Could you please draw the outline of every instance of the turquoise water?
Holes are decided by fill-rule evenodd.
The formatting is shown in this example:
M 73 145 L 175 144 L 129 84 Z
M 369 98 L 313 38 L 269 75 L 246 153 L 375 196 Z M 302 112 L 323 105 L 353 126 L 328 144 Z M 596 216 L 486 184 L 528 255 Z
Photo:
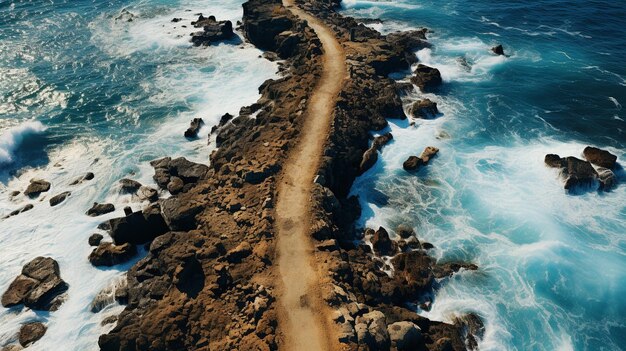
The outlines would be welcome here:
M 419 237 L 436 245 L 435 255 L 442 260 L 463 259 L 479 264 L 480 272 L 464 272 L 450 279 L 438 292 L 432 310 L 421 314 L 447 322 L 463 312 L 475 312 L 485 319 L 487 330 L 479 346 L 483 350 L 626 350 L 626 177 L 622 169 L 617 172 L 621 182 L 612 192 L 604 193 L 583 189 L 574 194 L 566 194 L 555 170 L 544 167 L 543 157 L 548 153 L 579 157 L 587 144 L 605 148 L 617 155 L 622 164 L 626 158 L 626 116 L 620 104 L 626 102 L 626 25 L 626 3 L 614 1 L 406 1 L 380 2 L 355 0 L 344 2 L 344 12 L 358 17 L 381 17 L 385 22 L 371 26 L 384 32 L 425 26 L 431 29 L 430 40 L 434 47 L 415 53 L 422 62 L 440 69 L 445 83 L 438 95 L 414 93 L 406 102 L 425 96 L 437 101 L 443 116 L 433 120 L 419 120 L 414 127 L 405 122 L 391 123 L 394 142 L 386 147 L 378 164 L 355 182 L 352 192 L 360 195 L 364 211 L 361 224 L 373 227 L 381 225 L 391 228 L 402 222 L 413 225 Z M 413 176 L 402 170 L 402 161 L 431 145 L 441 148 L 440 155 L 424 170 Z M 488 49 L 502 43 L 509 58 L 493 56 Z M 378 201 L 380 191 L 391 198 L 387 204 Z
M 137 210 L 145 205 L 127 195 L 120 195 L 117 183 L 120 178 L 129 177 L 156 187 L 148 161 L 162 156 L 184 156 L 197 162 L 206 162 L 213 147 L 207 144 L 207 133 L 224 113 L 236 114 L 241 107 L 258 100 L 258 85 L 275 75 L 276 65 L 259 57 L 261 52 L 239 40 L 203 48 L 194 48 L 189 41 L 190 25 L 199 12 L 235 22 L 242 17 L 241 0 L 97 1 L 0 1 L 0 218 L 27 203 L 35 205 L 31 211 L 0 222 L 0 292 L 5 290 L 24 264 L 39 255 L 51 256 L 59 262 L 62 277 L 70 285 L 68 299 L 57 312 L 47 313 L 0 308 L 0 346 L 14 342 L 21 323 L 32 320 L 45 321 L 50 329 L 30 350 L 97 350 L 97 337 L 113 326 L 100 326 L 101 319 L 120 312 L 121 306 L 113 305 L 97 314 L 90 312 L 90 302 L 99 291 L 117 280 L 132 263 L 107 269 L 94 268 L 86 259 L 92 249 L 86 240 L 101 221 L 122 215 L 124 205 Z M 24 189 L 31 178 L 44 178 L 52 183 L 50 191 L 33 200 L 20 195 L 11 199 L 10 192 Z M 117 211 L 94 219 L 83 214 L 95 202 L 114 202 Z M 200 116 L 206 123 L 198 140 L 189 141 L 182 136 L 191 119 Z M 55 208 L 48 205 L 48 197 L 69 190 L 73 195 Z M 89 171 L 95 173 L 94 180 L 75 186 L 68 185 L 71 181 Z M 183 18 L 183 22 L 171 23 L 173 17 Z

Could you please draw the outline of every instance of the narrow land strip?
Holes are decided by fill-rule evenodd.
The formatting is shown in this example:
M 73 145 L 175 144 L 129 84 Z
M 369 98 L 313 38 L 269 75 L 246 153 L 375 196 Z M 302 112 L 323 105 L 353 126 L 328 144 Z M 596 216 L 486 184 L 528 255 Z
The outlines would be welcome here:
M 317 19 L 296 6 L 292 0 L 283 0 L 283 4 L 295 15 L 308 22 L 319 38 L 323 47 L 323 74 L 308 103 L 305 119 L 298 144 L 288 159 L 282 175 L 276 207 L 278 246 L 278 273 L 282 281 L 282 288 L 278 296 L 280 305 L 279 324 L 284 338 L 282 347 L 286 350 L 329 350 L 333 339 L 325 326 L 324 308 L 320 293 L 316 269 L 312 266 L 313 246 L 309 236 L 310 224 L 310 201 L 313 179 L 319 167 L 320 161 L 331 123 L 336 100 L 346 76 L 345 54 L 331 29 Z

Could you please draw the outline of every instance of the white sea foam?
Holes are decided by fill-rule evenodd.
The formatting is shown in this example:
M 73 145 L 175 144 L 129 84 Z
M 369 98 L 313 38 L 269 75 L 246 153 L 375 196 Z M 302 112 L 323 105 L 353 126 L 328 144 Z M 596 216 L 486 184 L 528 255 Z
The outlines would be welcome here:
M 16 126 L 12 127 L 0 133 L 0 166 L 14 162 L 14 155 L 25 139 L 33 135 L 43 133 L 46 129 L 42 123 L 38 121 L 28 121 Z

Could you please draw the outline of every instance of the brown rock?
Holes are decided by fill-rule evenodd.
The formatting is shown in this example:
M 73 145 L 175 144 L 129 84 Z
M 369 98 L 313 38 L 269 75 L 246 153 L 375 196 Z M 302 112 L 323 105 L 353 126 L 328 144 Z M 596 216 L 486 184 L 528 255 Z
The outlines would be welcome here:
M 30 183 L 24 192 L 25 195 L 30 197 L 32 198 L 37 197 L 40 193 L 45 192 L 47 192 L 50 188 L 51 184 L 48 182 L 44 180 L 38 179 L 31 179 Z
M 114 211 L 115 209 L 114 205 L 109 203 L 104 203 L 100 204 L 94 202 L 93 206 L 85 213 L 89 216 L 94 217 L 106 214 Z
M 584 149 L 583 154 L 586 160 L 600 167 L 611 169 L 614 169 L 617 160 L 617 156 L 612 154 L 608 151 L 593 147 L 588 146 Z
M 437 107 L 437 103 L 432 101 L 429 99 L 422 99 L 412 104 L 409 109 L 409 113 L 412 117 L 417 118 L 432 118 L 438 115 L 439 111 Z
M 49 200 L 50 206 L 55 206 L 59 204 L 64 201 L 65 201 L 66 198 L 72 194 L 68 191 L 66 191 L 54 196 Z
M 34 310 L 56 310 L 63 301 L 61 294 L 67 290 L 68 286 L 60 277 L 59 267 L 57 262 L 50 258 L 44 257 L 37 257 L 25 265 L 22 270 L 22 274 L 16 277 L 2 297 L 2 306 L 9 307 L 22 303 Z
M 414 72 L 414 76 L 411 78 L 411 82 L 419 87 L 423 91 L 428 91 L 438 87 L 442 84 L 442 80 L 441 75 L 438 69 L 421 64 L 419 64 Z
M 32 322 L 23 325 L 20 329 L 19 336 L 19 342 L 22 346 L 26 347 L 39 340 L 46 332 L 47 328 L 43 323 L 37 322 Z
M 129 243 L 122 244 L 117 246 L 111 243 L 102 243 L 96 248 L 95 248 L 89 256 L 89 261 L 95 266 L 111 266 L 126 262 L 132 258 L 136 253 L 136 247 Z

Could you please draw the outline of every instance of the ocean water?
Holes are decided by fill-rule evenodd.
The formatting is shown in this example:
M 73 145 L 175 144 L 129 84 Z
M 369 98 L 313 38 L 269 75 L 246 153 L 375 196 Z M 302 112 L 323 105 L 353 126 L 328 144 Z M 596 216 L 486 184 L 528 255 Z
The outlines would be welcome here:
M 195 30 L 189 25 L 199 12 L 235 22 L 242 17 L 241 0 L 191 0 L 45 1 L 0 1 L 0 218 L 27 203 L 35 204 L 29 212 L 0 221 L 0 289 L 2 294 L 26 262 L 40 255 L 53 257 L 59 262 L 62 278 L 69 284 L 68 299 L 57 312 L 38 312 L 17 308 L 0 308 L 0 347 L 14 342 L 21 323 L 34 320 L 45 321 L 49 329 L 42 339 L 29 348 L 33 350 L 97 350 L 97 337 L 113 326 L 100 326 L 102 319 L 121 310 L 121 306 L 113 305 L 98 313 L 90 312 L 90 303 L 96 294 L 119 278 L 133 263 L 107 268 L 94 268 L 87 259 L 91 249 L 86 240 L 103 220 L 122 215 L 124 205 L 140 210 L 143 205 L 129 196 L 119 194 L 118 180 L 126 176 L 156 187 L 148 161 L 165 156 L 183 156 L 198 162 L 207 162 L 212 148 L 207 142 L 207 133 L 224 113 L 237 114 L 240 107 L 254 102 L 259 98 L 258 85 L 275 75 L 276 65 L 259 57 L 261 52 L 240 39 L 208 47 L 196 48 L 189 43 L 189 34 Z M 23 191 L 31 178 L 44 178 L 52 183 L 50 191 L 33 200 L 21 195 L 11 199 L 12 190 Z M 92 219 L 84 214 L 95 201 L 115 203 L 116 212 Z M 202 117 L 206 123 L 198 140 L 189 141 L 182 136 L 191 118 Z M 48 198 L 64 191 L 71 191 L 71 196 L 60 205 L 49 207 Z M 76 186 L 68 185 L 71 181 L 89 171 L 95 173 L 95 179 Z M 173 17 L 184 18 L 180 23 L 170 22 Z
M 543 165 L 546 153 L 580 157 L 587 144 L 605 148 L 618 156 L 618 162 L 626 165 L 626 114 L 621 107 L 626 101 L 626 3 L 622 1 L 503 0 L 389 1 L 347 0 L 343 6 L 344 13 L 361 18 L 381 18 L 384 22 L 370 25 L 383 32 L 428 26 L 433 47 L 415 53 L 422 63 L 439 68 L 445 84 L 437 94 L 412 93 L 406 103 L 425 96 L 437 102 L 442 116 L 430 120 L 391 122 L 390 128 L 395 140 L 383 149 L 379 163 L 356 181 L 351 192 L 359 195 L 363 209 L 362 226 L 394 228 L 402 222 L 415 227 L 418 237 L 435 245 L 434 255 L 441 260 L 464 260 L 478 263 L 479 272 L 463 272 L 446 281 L 438 291 L 431 311 L 419 311 L 425 316 L 446 322 L 466 312 L 475 312 L 485 320 L 486 332 L 479 344 L 480 350 L 626 350 L 626 177 L 622 168 L 616 172 L 621 183 L 609 193 L 582 188 L 574 194 L 566 194 L 556 171 Z M 428 144 L 440 148 L 439 156 L 415 175 L 402 171 L 402 162 L 410 155 L 418 155 Z M 503 44 L 508 57 L 494 56 L 489 49 L 497 44 Z M 403 80 L 409 72 L 400 72 L 392 77 Z M 380 192 L 389 197 L 389 202 L 381 201 Z

